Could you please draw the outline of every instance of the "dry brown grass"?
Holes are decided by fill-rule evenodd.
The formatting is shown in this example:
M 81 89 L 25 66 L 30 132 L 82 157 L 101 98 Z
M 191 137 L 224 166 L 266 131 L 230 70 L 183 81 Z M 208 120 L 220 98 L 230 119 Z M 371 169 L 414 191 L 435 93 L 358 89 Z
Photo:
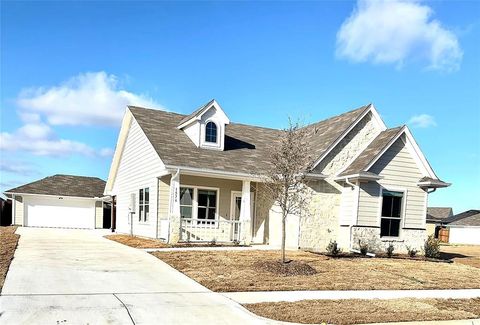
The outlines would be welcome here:
M 20 236 L 15 234 L 16 226 L 10 226 L 6 227 L 0 227 L 0 292 L 1 292 L 11 261 L 13 258 L 16 247 Z
M 459 263 L 472 266 L 480 269 L 480 246 L 470 245 L 453 246 L 447 245 L 442 245 L 441 247 L 442 257 L 444 258 L 453 259 L 455 263 Z
M 145 238 L 135 236 L 116 234 L 114 235 L 106 235 L 105 238 L 112 240 L 131 247 L 143 249 L 146 248 L 167 248 L 171 246 L 162 242 L 158 240 Z
M 291 290 L 367 290 L 390 289 L 438 289 L 461 288 L 480 288 L 480 269 L 458 264 L 437 263 L 424 261 L 380 258 L 331 258 L 321 255 L 300 251 L 287 253 L 288 258 L 307 263 L 315 268 L 318 273 L 313 275 L 284 277 L 255 267 L 257 261 L 279 259 L 281 254 L 277 251 L 193 251 L 171 252 L 157 252 L 151 253 L 208 288 L 216 292 Z
M 307 300 L 295 302 L 261 303 L 244 305 L 247 309 L 261 316 L 278 320 L 301 323 L 327 323 L 339 325 L 384 322 L 419 321 L 448 320 L 468 319 L 480 317 L 480 299 L 405 299 L 383 300 Z

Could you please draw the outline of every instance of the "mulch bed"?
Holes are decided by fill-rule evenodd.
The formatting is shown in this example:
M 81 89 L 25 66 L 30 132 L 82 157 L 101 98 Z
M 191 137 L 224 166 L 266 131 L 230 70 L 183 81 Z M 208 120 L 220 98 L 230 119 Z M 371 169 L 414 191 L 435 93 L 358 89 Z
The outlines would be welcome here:
M 253 263 L 254 267 L 257 267 L 262 270 L 272 273 L 276 275 L 285 276 L 305 276 L 312 275 L 317 273 L 316 269 L 304 262 L 300 261 L 293 261 L 291 260 L 285 263 L 278 260 L 267 260 L 265 261 L 260 261 Z
M 9 267 L 14 255 L 18 242 L 20 235 L 15 234 L 16 226 L 9 226 L 5 227 L 0 227 L 0 293 L 2 289 Z

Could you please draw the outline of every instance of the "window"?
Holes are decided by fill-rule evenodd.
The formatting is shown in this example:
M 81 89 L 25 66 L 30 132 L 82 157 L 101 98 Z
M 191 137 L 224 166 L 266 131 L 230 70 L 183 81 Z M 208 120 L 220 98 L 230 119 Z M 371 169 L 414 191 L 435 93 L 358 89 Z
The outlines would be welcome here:
M 206 124 L 205 133 L 205 142 L 216 143 L 217 141 L 217 125 L 213 122 L 209 122 Z
M 381 237 L 387 236 L 388 237 L 397 237 L 399 236 L 401 216 L 402 212 L 402 206 L 403 192 L 398 192 L 388 191 L 384 190 L 382 194 L 382 202 L 381 225 Z
M 139 189 L 139 215 L 138 213 L 139 218 L 139 222 L 147 222 L 149 217 L 149 188 Z
M 200 219 L 215 220 L 216 206 L 216 202 L 217 192 L 213 190 L 202 190 L 198 189 L 198 214 L 197 218 Z
M 193 203 L 194 189 L 192 188 L 187 188 L 181 187 L 180 190 L 180 212 L 181 218 L 192 218 L 193 207 Z
M 215 190 L 186 187 L 180 187 L 180 214 L 182 219 L 201 219 L 206 221 L 211 220 L 215 220 L 217 209 L 217 191 Z M 208 222 L 200 221 L 198 223 L 206 224 Z

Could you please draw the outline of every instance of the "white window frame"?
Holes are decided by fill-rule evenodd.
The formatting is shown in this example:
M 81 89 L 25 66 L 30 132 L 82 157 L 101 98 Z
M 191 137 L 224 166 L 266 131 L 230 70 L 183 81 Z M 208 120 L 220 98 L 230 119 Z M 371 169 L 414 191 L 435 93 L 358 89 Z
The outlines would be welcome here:
M 180 184 L 179 188 L 193 188 L 194 192 L 193 194 L 192 207 L 192 218 L 190 219 L 198 220 L 198 190 L 209 190 L 216 191 L 217 195 L 216 200 L 216 204 L 215 219 L 205 219 L 206 221 L 210 220 L 211 221 L 215 221 L 215 225 L 197 224 L 197 227 L 218 227 L 219 216 L 220 202 L 220 188 L 216 187 L 201 186 L 184 184 Z M 189 218 L 185 218 L 182 220 L 189 220 Z
M 403 236 L 403 229 L 405 225 L 406 206 L 408 190 L 406 188 L 387 185 L 380 185 L 379 197 L 378 216 L 377 224 L 378 224 L 380 232 L 379 233 L 380 239 L 383 241 L 397 241 L 402 240 Z M 400 215 L 399 233 L 398 237 L 394 236 L 381 236 L 381 225 L 383 202 L 383 191 L 398 192 L 403 193 L 402 200 Z
M 201 123 L 200 142 L 201 147 L 215 149 L 220 149 L 222 144 L 221 139 L 222 135 L 223 137 L 223 132 L 222 125 L 214 118 L 210 118 Z M 217 127 L 217 137 L 216 142 L 207 142 L 206 139 L 206 125 L 210 122 L 214 123 Z
M 150 187 L 143 187 L 138 190 L 138 210 L 139 218 L 138 222 L 142 224 L 148 224 L 150 219 L 150 194 Z M 147 190 L 148 188 L 149 196 L 148 204 L 147 204 L 145 202 L 145 190 Z M 147 206 L 148 205 L 149 211 L 149 213 L 148 218 L 145 214 L 145 206 Z M 140 191 L 143 190 L 143 204 L 141 204 L 140 195 Z M 143 209 L 141 210 L 140 208 L 142 205 Z
M 205 122 L 204 132 L 203 139 L 205 144 L 216 145 L 220 144 L 219 143 L 219 136 L 220 130 L 219 126 L 216 121 L 215 121 L 211 119 Z M 207 141 L 207 127 L 208 123 L 212 123 L 215 125 L 216 129 L 216 140 L 215 142 Z

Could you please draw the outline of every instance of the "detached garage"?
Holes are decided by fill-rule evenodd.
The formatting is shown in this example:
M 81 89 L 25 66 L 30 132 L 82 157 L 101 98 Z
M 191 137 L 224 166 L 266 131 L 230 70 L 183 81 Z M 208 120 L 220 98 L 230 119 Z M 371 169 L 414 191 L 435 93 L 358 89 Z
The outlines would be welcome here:
M 454 244 L 459 244 L 480 245 L 480 210 L 469 210 L 462 213 L 456 215 L 449 218 L 445 219 L 447 226 L 449 238 L 449 243 Z
M 106 182 L 98 178 L 68 175 L 54 175 L 34 182 L 17 187 L 5 192 L 6 196 L 12 200 L 12 224 L 31 227 L 85 228 L 83 229 L 103 228 L 110 225 L 110 213 L 104 213 L 104 200 L 103 193 Z

